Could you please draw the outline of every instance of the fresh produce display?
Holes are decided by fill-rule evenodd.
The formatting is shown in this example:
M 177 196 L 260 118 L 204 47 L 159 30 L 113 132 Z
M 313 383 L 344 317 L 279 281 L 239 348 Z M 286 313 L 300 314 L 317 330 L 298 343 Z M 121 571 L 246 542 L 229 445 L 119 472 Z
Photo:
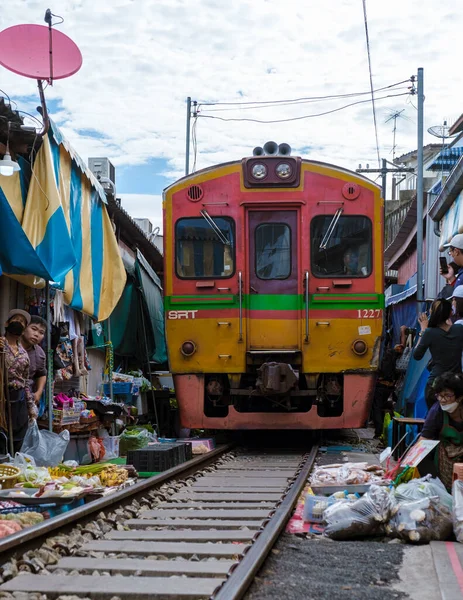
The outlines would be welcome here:
M 146 428 L 136 427 L 132 428 L 128 428 L 120 435 L 120 455 L 125 456 L 129 450 L 137 450 L 146 447 L 149 443 L 156 442 L 157 440 L 154 434 L 150 433 Z
M 112 487 L 121 485 L 127 481 L 128 477 L 128 470 L 113 465 L 112 468 L 108 468 L 103 470 L 99 475 L 102 485 L 106 487 Z
M 85 478 L 96 483 L 95 478 L 96 476 L 103 487 L 111 487 L 123 484 L 127 481 L 129 474 L 129 470 L 123 467 L 108 463 L 96 463 L 89 465 L 85 465 L 77 467 L 69 467 L 62 464 L 50 469 L 50 474 L 55 478 L 67 478 L 72 482 L 74 478 Z M 83 481 L 83 479 L 78 479 L 75 483 Z
M 44 521 L 44 517 L 41 513 L 33 512 L 25 512 L 21 513 L 14 513 L 0 514 L 0 523 L 5 520 L 8 521 L 15 521 L 23 527 L 33 526 L 40 523 Z
M 0 523 L 0 538 L 3 538 L 18 532 L 22 530 L 21 525 L 16 521 L 7 521 L 2 520 Z

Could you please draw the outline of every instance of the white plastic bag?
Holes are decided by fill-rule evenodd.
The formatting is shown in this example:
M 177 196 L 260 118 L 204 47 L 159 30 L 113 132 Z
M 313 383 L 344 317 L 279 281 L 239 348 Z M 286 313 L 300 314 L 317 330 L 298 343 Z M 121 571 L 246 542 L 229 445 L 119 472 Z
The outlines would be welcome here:
M 22 453 L 16 453 L 13 463 L 13 465 L 19 468 L 24 481 L 37 487 L 39 487 L 47 483 L 52 481 L 52 479 L 47 468 L 43 467 L 38 467 L 33 457 Z
M 33 457 L 37 466 L 57 466 L 62 460 L 70 439 L 69 431 L 65 430 L 58 435 L 47 430 L 40 430 L 35 419 L 32 425 L 30 425 L 26 433 L 21 449 L 21 453 Z
M 455 480 L 452 487 L 453 507 L 453 525 L 455 536 L 458 542 L 463 543 L 463 480 Z
M 406 483 L 398 485 L 394 493 L 396 499 L 400 502 L 404 501 L 409 502 L 431 497 L 438 497 L 442 505 L 446 507 L 450 512 L 452 509 L 452 497 L 447 491 L 443 483 L 437 478 L 432 478 L 430 474 L 418 479 L 413 479 Z

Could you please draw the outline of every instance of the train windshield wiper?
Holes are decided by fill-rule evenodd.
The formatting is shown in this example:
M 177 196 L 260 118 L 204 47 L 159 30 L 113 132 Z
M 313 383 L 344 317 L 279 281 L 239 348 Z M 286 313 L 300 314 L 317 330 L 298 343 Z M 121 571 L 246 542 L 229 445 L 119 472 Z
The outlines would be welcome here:
M 326 250 L 328 244 L 333 234 L 340 217 L 343 212 L 343 208 L 339 208 L 336 212 L 333 217 L 321 242 L 318 250 Z
M 211 228 L 216 234 L 221 242 L 225 245 L 231 246 L 230 242 L 225 236 L 222 232 L 217 224 L 208 213 L 206 210 L 201 210 L 200 213 L 201 215 L 206 221 Z

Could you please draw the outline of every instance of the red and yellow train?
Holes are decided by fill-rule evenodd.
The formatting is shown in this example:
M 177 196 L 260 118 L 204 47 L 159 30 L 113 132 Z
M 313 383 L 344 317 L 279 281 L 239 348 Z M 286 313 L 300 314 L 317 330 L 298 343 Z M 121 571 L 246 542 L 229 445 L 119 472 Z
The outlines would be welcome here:
M 182 178 L 164 191 L 165 312 L 169 362 L 173 375 L 182 426 L 192 428 L 223 429 L 318 429 L 363 427 L 368 415 L 379 357 L 384 307 L 383 278 L 383 230 L 384 206 L 379 187 L 365 177 L 338 167 L 290 155 L 289 145 L 269 142 L 263 148 L 256 148 L 252 157 L 211 167 Z

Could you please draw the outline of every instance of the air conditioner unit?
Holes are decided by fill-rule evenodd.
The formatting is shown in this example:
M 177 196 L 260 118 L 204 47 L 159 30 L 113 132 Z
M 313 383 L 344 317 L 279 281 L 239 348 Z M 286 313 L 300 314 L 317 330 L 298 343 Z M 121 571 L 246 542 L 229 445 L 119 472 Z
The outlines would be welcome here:
M 105 189 L 106 187 L 111 188 L 111 184 L 108 184 L 108 179 L 115 186 L 115 169 L 114 165 L 110 162 L 108 158 L 88 158 L 88 165 L 90 170 L 95 176 L 99 180 L 103 180 L 102 185 Z

